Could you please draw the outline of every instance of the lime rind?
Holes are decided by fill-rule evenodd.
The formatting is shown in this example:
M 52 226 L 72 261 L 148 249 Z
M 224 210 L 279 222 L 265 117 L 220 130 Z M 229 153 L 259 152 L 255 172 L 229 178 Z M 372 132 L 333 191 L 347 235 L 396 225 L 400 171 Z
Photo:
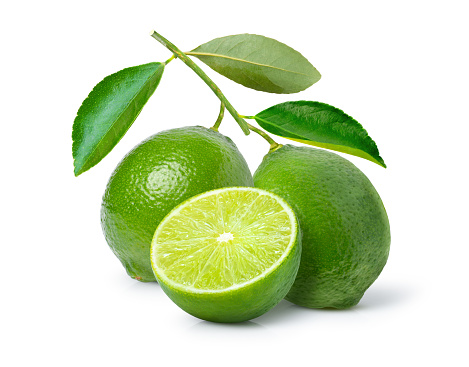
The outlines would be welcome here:
M 175 291 L 186 293 L 205 294 L 217 294 L 230 293 L 236 290 L 246 287 L 267 277 L 279 267 L 290 253 L 297 242 L 299 229 L 296 217 L 293 211 L 286 201 L 276 195 L 262 189 L 243 187 L 232 187 L 209 191 L 191 198 L 177 206 L 164 218 L 154 234 L 151 249 L 151 261 L 153 270 L 159 281 Z M 182 223 L 170 223 L 179 216 L 184 215 L 188 226 L 192 219 L 186 216 L 187 209 L 193 208 L 195 202 L 201 203 L 205 199 L 209 199 L 214 197 L 218 200 L 232 200 L 231 204 L 218 202 L 217 209 L 231 207 L 239 211 L 235 216 L 239 220 L 232 225 L 231 229 L 237 230 L 245 217 L 256 217 L 256 210 L 252 210 L 261 197 L 268 198 L 279 207 L 280 211 L 270 213 L 270 219 L 280 213 L 285 213 L 288 220 L 288 235 L 282 237 L 288 237 L 288 243 L 277 250 L 280 254 L 273 263 L 264 266 L 263 271 L 247 280 L 240 282 L 235 282 L 230 286 L 225 286 L 220 289 L 198 288 L 188 284 L 182 284 L 167 276 L 168 270 L 163 270 L 158 260 L 159 255 L 158 250 L 165 245 L 181 246 L 185 241 L 193 244 L 199 242 L 204 244 L 206 249 L 214 246 L 213 241 L 217 241 L 217 237 L 205 235 L 210 232 L 220 232 L 220 227 L 226 224 L 223 217 L 226 213 L 207 210 L 202 211 L 202 216 L 209 216 L 210 220 L 205 223 L 205 231 L 189 226 L 186 231 L 182 230 L 182 236 L 163 243 L 158 243 L 161 237 L 173 235 L 176 228 L 167 228 L 180 225 Z M 241 192 L 249 199 L 253 195 L 257 197 L 252 201 L 251 206 L 241 205 L 226 194 L 231 193 Z M 257 249 L 262 249 L 272 243 L 272 238 L 266 239 L 263 246 L 257 246 Z M 245 240 L 250 228 L 239 228 Z M 263 236 L 258 236 L 254 242 L 259 245 L 259 239 Z M 213 222 L 218 223 L 219 228 L 213 228 Z M 252 225 L 256 222 L 262 221 L 262 219 L 253 220 Z M 213 205 L 207 205 L 207 209 L 213 209 Z M 205 221 L 197 221 L 197 225 L 201 225 Z M 272 228 L 279 224 L 273 223 Z M 221 258 L 227 254 L 220 254 Z M 203 251 L 202 248 L 195 251 Z
M 303 231 L 301 263 L 297 277 L 285 299 L 302 307 L 315 308 L 331 308 L 344 309 L 356 305 L 384 268 L 388 258 L 391 239 L 389 220 L 381 198 L 369 179 L 353 164 L 337 154 L 320 149 L 284 145 L 279 149 L 267 155 L 254 174 L 255 186 L 271 191 L 285 198 L 294 209 L 299 219 Z

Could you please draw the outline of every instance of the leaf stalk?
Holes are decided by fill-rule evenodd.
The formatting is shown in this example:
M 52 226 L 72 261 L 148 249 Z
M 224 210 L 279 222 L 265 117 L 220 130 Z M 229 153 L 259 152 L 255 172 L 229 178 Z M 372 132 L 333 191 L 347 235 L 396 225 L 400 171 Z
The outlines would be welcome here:
M 257 128 L 252 125 L 248 123 L 247 126 L 248 124 L 249 129 L 253 131 L 258 134 L 266 140 L 270 145 L 269 153 L 270 153 L 278 149 L 284 145 L 280 144 L 279 144 L 272 139 L 269 135 L 262 130 Z
M 176 58 L 176 56 L 174 53 L 170 58 L 163 63 L 165 66 L 174 59 Z
M 218 132 L 218 129 L 224 116 L 225 106 L 223 102 L 222 102 L 220 106 L 220 109 L 218 117 L 214 125 L 209 129 L 211 129 Z

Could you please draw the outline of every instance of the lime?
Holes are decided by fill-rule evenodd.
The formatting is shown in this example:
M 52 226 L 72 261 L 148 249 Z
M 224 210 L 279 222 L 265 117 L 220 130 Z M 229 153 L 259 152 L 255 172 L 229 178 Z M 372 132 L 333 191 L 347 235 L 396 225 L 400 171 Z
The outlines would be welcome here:
M 286 145 L 266 156 L 254 175 L 255 186 L 274 192 L 284 198 L 293 208 L 298 217 L 302 233 L 302 257 L 297 277 L 286 299 L 298 305 L 313 308 L 348 308 L 358 303 L 367 289 L 377 278 L 387 261 L 390 244 L 390 229 L 387 214 L 378 193 L 365 175 L 352 163 L 336 154 L 324 150 Z
M 155 281 L 150 262 L 150 248 L 152 237 L 159 222 L 177 205 L 196 194 L 222 187 L 233 186 L 253 186 L 252 176 L 245 160 L 231 139 L 215 131 L 202 127 L 184 127 L 161 132 L 145 140 L 128 153 L 119 164 L 110 178 L 103 197 L 101 212 L 101 221 L 106 240 L 131 277 L 141 281 Z
M 191 198 L 174 209 L 165 217 L 158 227 L 153 238 L 151 249 L 151 261 L 154 273 L 165 293 L 181 308 L 192 315 L 205 320 L 217 322 L 241 322 L 260 316 L 276 305 L 288 292 L 298 271 L 301 249 L 297 220 L 291 207 L 280 197 L 264 190 L 253 188 L 234 187 L 213 190 Z

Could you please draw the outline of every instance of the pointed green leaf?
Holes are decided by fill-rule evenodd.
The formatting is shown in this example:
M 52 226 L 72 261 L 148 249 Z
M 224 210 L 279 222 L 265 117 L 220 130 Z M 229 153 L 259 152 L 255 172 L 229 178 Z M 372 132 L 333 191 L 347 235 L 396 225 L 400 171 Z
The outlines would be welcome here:
M 124 135 L 138 115 L 145 104 L 158 86 L 164 69 L 164 64 L 154 62 L 152 63 L 127 68 L 108 76 L 96 85 L 79 109 L 73 125 L 72 140 L 73 138 L 72 152 L 74 160 L 74 174 L 78 176 L 98 163 L 108 154 Z
M 386 168 L 384 161 L 380 156 L 376 143 L 371 138 L 361 124 L 339 109 L 324 103 L 309 101 L 294 101 L 279 104 L 271 107 L 257 114 L 254 118 L 262 128 L 273 134 L 306 144 L 346 153 L 367 159 Z
M 290 47 L 276 40 L 259 35 L 249 34 L 240 34 L 215 39 L 196 48 L 185 54 L 195 56 L 214 70 L 232 80 L 249 88 L 272 93 L 294 93 L 304 90 L 319 80 L 321 76 L 312 64 L 302 55 Z

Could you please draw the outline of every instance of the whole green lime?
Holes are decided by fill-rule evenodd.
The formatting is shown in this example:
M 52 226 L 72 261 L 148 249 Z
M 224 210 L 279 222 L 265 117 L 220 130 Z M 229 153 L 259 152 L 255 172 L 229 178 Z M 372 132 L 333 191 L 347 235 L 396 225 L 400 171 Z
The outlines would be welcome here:
M 291 290 L 285 298 L 298 305 L 313 308 L 347 308 L 357 304 L 365 292 L 378 277 L 387 261 L 390 245 L 390 226 L 384 206 L 376 190 L 366 176 L 352 163 L 336 154 L 318 149 L 286 145 L 266 156 L 254 175 L 255 186 L 268 190 L 281 196 L 292 206 L 298 217 L 302 234 L 303 251 L 299 271 Z
M 252 176 L 245 160 L 231 139 L 215 131 L 199 126 L 173 129 L 161 132 L 145 140 L 128 153 L 118 165 L 109 180 L 103 198 L 101 210 L 101 224 L 107 242 L 114 253 L 123 264 L 130 277 L 142 281 L 156 281 L 152 269 L 150 259 L 150 248 L 153 235 L 158 224 L 175 206 L 195 195 L 218 188 L 233 186 L 253 186 Z

